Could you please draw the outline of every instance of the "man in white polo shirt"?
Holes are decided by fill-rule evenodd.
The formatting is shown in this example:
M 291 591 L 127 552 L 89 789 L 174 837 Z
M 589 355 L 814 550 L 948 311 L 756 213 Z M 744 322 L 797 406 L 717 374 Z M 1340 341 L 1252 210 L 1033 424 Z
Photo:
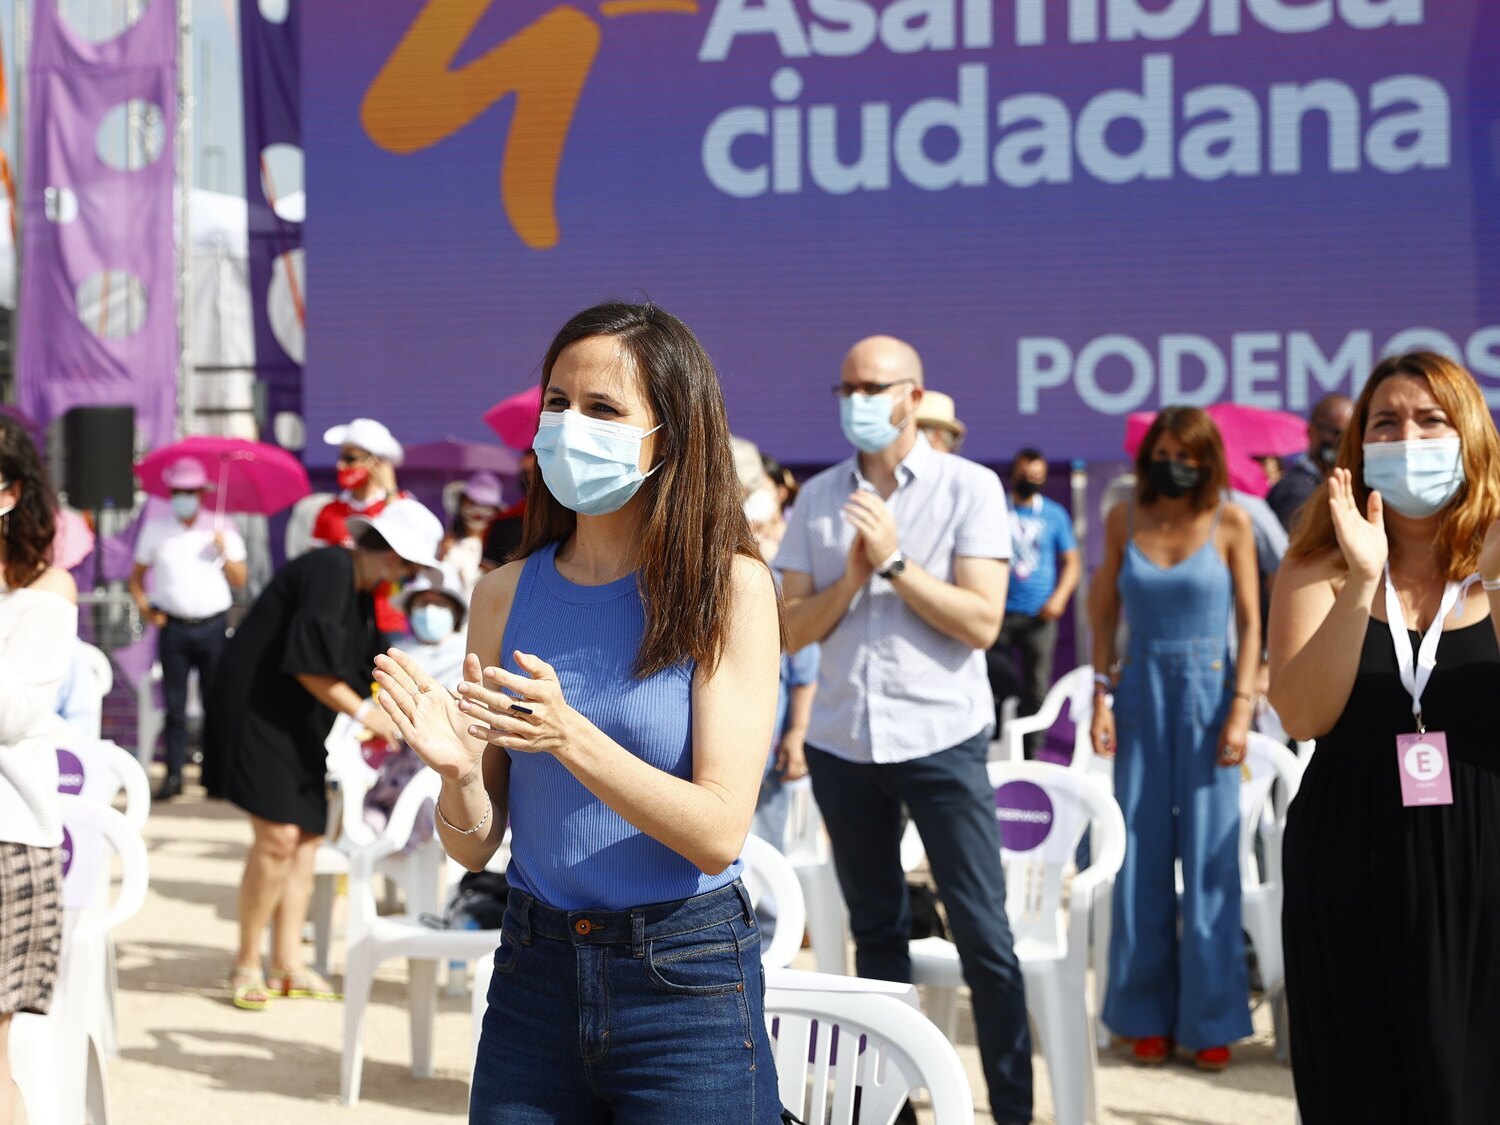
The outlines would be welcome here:
M 187 726 L 186 711 L 189 671 L 197 669 L 201 694 L 205 692 L 226 642 L 227 613 L 232 603 L 231 587 L 242 588 L 246 581 L 246 545 L 233 526 L 218 526 L 214 514 L 203 511 L 203 497 L 210 484 L 201 462 L 185 456 L 168 467 L 162 478 L 171 489 L 172 515 L 150 519 L 139 532 L 129 588 L 144 618 L 158 628 L 158 653 L 163 679 L 167 775 L 155 798 L 166 801 L 182 792 L 182 771 L 187 757 Z M 151 593 L 146 590 L 147 574 L 151 577 Z
M 832 842 L 837 873 L 849 910 L 859 976 L 909 982 L 910 909 L 899 850 L 906 810 L 917 824 L 971 991 L 976 1031 L 996 1122 L 1030 1122 L 1032 1111 L 1031 1053 L 1022 979 L 1007 918 L 994 800 L 986 772 L 987 747 L 995 718 L 983 652 L 997 640 L 1005 606 L 1010 544 L 1004 489 L 995 473 L 958 456 L 937 454 L 915 425 L 923 390 L 922 364 L 914 348 L 892 337 L 873 337 L 856 344 L 844 361 L 838 394 L 844 434 L 859 453 L 806 482 L 793 511 L 778 556 L 793 648 L 821 641 L 822 665 L 806 751 L 813 789 Z

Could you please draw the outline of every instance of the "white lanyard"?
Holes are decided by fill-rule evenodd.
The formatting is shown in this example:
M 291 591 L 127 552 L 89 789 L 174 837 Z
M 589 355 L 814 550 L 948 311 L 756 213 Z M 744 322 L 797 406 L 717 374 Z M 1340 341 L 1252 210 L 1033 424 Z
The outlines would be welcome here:
M 1385 567 L 1385 598 L 1388 626 L 1390 630 L 1401 683 L 1412 699 L 1412 712 L 1416 720 L 1418 733 L 1426 733 L 1421 704 L 1422 697 L 1436 664 L 1436 655 L 1444 620 L 1455 610 L 1467 589 L 1479 579 L 1480 575 L 1474 574 L 1460 582 L 1448 581 L 1437 613 L 1422 640 L 1414 661 L 1413 647 L 1406 626 L 1405 617 L 1390 574 L 1388 561 Z

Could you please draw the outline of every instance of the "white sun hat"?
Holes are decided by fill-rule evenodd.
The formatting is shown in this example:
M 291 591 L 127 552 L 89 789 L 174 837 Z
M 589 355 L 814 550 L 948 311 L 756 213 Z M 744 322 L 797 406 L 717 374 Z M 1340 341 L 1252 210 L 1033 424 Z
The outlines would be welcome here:
M 418 501 L 404 498 L 391 501 L 375 516 L 354 515 L 348 519 L 348 530 L 357 542 L 362 532 L 368 528 L 379 534 L 393 551 L 404 560 L 432 573 L 431 577 L 441 580 L 441 564 L 435 556 L 445 532 L 437 517 Z
M 360 448 L 377 457 L 390 462 L 393 466 L 400 467 L 404 459 L 404 449 L 385 425 L 373 419 L 357 418 L 347 424 L 332 427 L 324 433 L 324 442 L 335 447 L 347 444 Z

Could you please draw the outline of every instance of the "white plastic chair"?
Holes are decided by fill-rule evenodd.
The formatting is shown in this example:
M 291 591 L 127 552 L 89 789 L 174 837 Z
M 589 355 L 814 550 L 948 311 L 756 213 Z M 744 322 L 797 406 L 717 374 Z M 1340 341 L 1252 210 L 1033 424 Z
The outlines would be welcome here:
M 790 965 L 800 950 L 802 938 L 806 928 L 806 915 L 802 888 L 795 870 L 787 858 L 770 843 L 751 834 L 747 838 L 741 854 L 744 864 L 743 880 L 755 906 L 768 896 L 774 904 L 775 924 L 771 942 L 761 948 L 762 965 L 767 968 L 782 968 Z
M 357 736 L 362 728 L 352 717 L 340 714 L 325 742 L 328 774 L 338 783 L 341 806 L 334 841 L 321 844 L 315 856 L 314 885 L 309 911 L 314 937 L 314 967 L 327 973 L 332 942 L 336 881 L 349 873 L 348 856 L 352 850 L 372 844 L 378 835 L 364 819 L 364 799 L 378 778 L 378 771 L 364 760 Z M 413 915 L 440 909 L 446 887 L 446 866 L 427 855 L 401 851 L 404 841 L 396 851 L 379 860 L 376 872 L 400 886 L 407 911 Z
M 1060 718 L 1066 704 L 1070 720 L 1075 724 L 1074 763 L 1091 751 L 1089 728 L 1092 710 L 1093 666 L 1083 665 L 1068 672 L 1054 682 L 1034 715 L 1008 719 L 1003 728 L 1006 760 L 1015 762 L 1024 761 L 1024 735 L 1049 730 Z
M 1278 1059 L 1284 1061 L 1288 1051 L 1281 916 L 1284 893 L 1281 857 L 1281 845 L 1288 809 L 1299 788 L 1304 768 L 1303 762 L 1284 745 L 1263 734 L 1252 732 L 1247 742 L 1246 769 L 1249 775 L 1241 784 L 1240 866 L 1242 882 L 1242 924 L 1255 950 L 1265 996 L 1271 1007 Z M 1264 865 L 1257 862 L 1255 839 L 1260 835 Z M 1281 793 L 1276 792 L 1276 783 L 1281 782 Z
M 440 930 L 421 924 L 414 915 L 377 915 L 373 883 L 377 862 L 404 847 L 421 806 L 437 801 L 441 783 L 438 775 L 427 769 L 414 776 L 399 798 L 384 832 L 368 845 L 355 849 L 349 856 L 348 903 L 349 931 L 344 993 L 345 1014 L 340 1099 L 347 1105 L 358 1104 L 363 1064 L 363 1023 L 375 972 L 383 961 L 400 957 L 408 959 L 408 1000 L 414 1077 L 423 1078 L 432 1076 L 433 1023 L 436 1006 L 438 965 L 457 960 L 475 962 L 471 1015 L 476 1043 L 484 1014 L 490 974 L 489 959 L 501 941 L 499 930 Z M 433 854 L 440 865 L 443 859 L 440 844 L 435 840 L 418 848 L 418 854 Z
M 844 975 L 848 973 L 848 931 L 847 914 L 832 857 L 832 852 L 810 784 L 796 783 L 789 807 L 785 854 L 793 868 L 802 891 L 807 931 L 817 971 L 825 974 Z
M 93 738 L 101 737 L 104 700 L 112 688 L 114 678 L 113 669 L 108 656 L 96 646 L 79 640 L 74 664 L 86 674 L 87 684 L 82 686 L 87 688 L 89 704 L 86 711 L 76 719 L 80 733 Z
M 1075 771 L 1047 762 L 990 762 L 989 781 L 998 790 L 1013 783 L 1025 782 L 1041 790 L 1050 806 L 1050 819 L 1036 822 L 1041 837 L 1020 850 L 1001 845 L 1007 884 L 1006 908 L 1025 982 L 1026 999 L 1049 1070 L 1058 1125 L 1071 1125 L 1098 1120 L 1095 1040 L 1086 992 L 1091 907 L 1096 896 L 1108 893 L 1124 859 L 1125 833 L 1123 817 L 1113 798 L 1094 782 Z M 910 943 L 913 981 L 929 987 L 929 1008 L 936 1024 L 952 1033 L 957 989 L 964 981 L 956 947 L 944 938 L 925 938 Z M 1072 877 L 1063 906 L 1065 876 L 1071 868 L 1084 830 L 1096 826 L 1090 864 Z M 1004 831 L 1006 809 L 996 808 Z
M 105 1046 L 98 1034 L 106 984 L 104 947 L 113 929 L 137 914 L 144 904 L 149 878 L 149 862 L 142 835 L 118 811 L 81 796 L 60 795 L 68 856 L 65 860 L 63 948 L 50 1013 L 45 1017 L 20 1012 L 13 1018 L 10 1039 L 12 1070 L 30 1121 L 37 1125 L 91 1121 L 93 1125 L 108 1125 L 109 1113 Z M 121 860 L 121 882 L 114 902 L 108 902 L 108 851 Z
M 974 1109 L 968 1078 L 957 1052 L 937 1027 L 898 998 L 864 992 L 817 992 L 767 987 L 764 1012 L 772 1035 L 781 1103 L 802 1121 L 846 1125 L 854 1121 L 855 1091 L 860 1089 L 860 1125 L 891 1125 L 909 1095 L 918 1088 L 928 1089 L 935 1125 L 973 1125 Z

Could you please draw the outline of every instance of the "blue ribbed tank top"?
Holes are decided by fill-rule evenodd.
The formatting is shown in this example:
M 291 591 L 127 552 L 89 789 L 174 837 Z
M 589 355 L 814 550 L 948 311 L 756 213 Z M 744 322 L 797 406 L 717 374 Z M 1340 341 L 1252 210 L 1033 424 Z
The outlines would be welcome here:
M 513 660 L 516 649 L 539 657 L 556 669 L 566 702 L 626 750 L 651 765 L 686 780 L 692 775 L 691 694 L 695 664 L 690 660 L 641 680 L 632 671 L 645 628 L 644 607 L 634 574 L 600 586 L 580 586 L 565 580 L 555 566 L 556 543 L 526 558 L 502 641 L 503 667 L 524 675 Z M 719 875 L 707 876 L 682 856 L 637 829 L 604 804 L 550 754 L 508 751 L 511 767 L 509 796 L 512 855 L 507 877 L 511 884 L 557 909 L 620 909 L 687 898 L 729 884 L 741 874 L 741 860 Z

